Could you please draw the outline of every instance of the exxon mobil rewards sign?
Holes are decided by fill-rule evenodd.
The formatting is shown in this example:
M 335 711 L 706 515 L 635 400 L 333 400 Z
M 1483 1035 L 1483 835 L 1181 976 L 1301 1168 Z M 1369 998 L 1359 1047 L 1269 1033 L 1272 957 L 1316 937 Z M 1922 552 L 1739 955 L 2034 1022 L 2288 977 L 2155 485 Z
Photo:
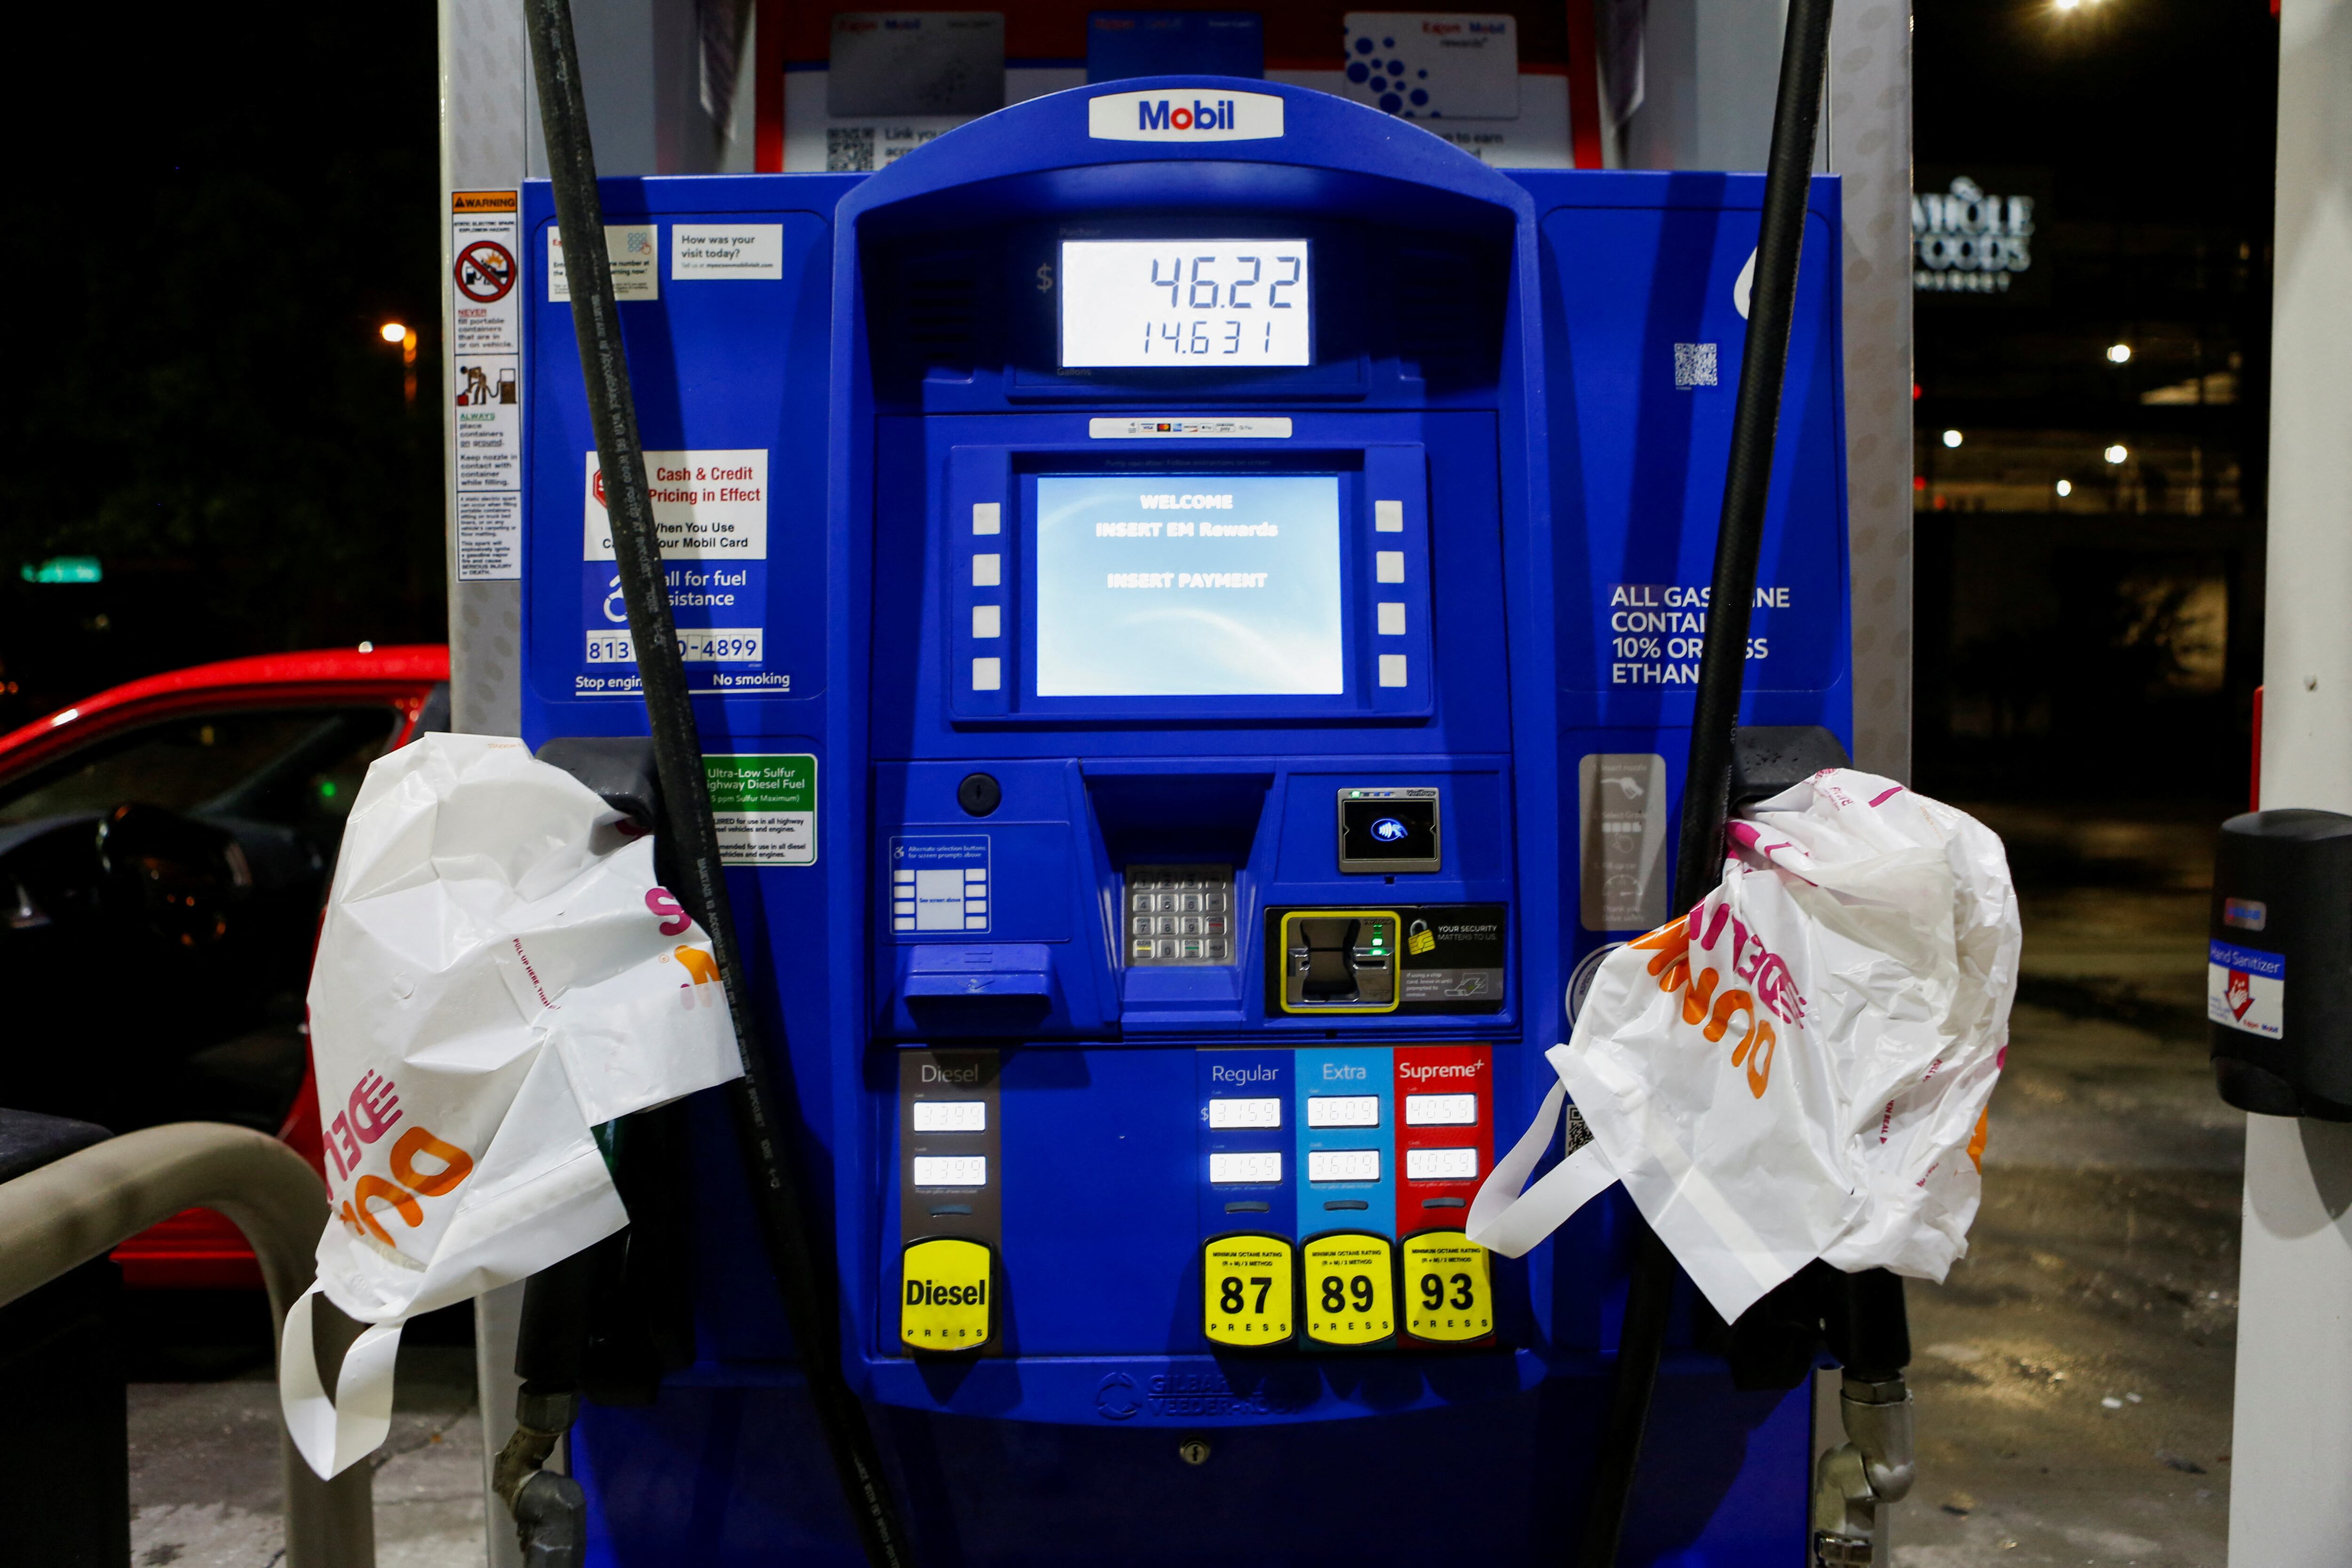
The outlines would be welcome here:
M 1183 94 L 1134 92 L 1097 96 L 1089 101 L 1089 136 L 1094 139 L 1148 141 L 1218 141 L 1280 138 L 1284 133 L 1284 101 L 1273 95 L 1241 92 L 1202 98 Z

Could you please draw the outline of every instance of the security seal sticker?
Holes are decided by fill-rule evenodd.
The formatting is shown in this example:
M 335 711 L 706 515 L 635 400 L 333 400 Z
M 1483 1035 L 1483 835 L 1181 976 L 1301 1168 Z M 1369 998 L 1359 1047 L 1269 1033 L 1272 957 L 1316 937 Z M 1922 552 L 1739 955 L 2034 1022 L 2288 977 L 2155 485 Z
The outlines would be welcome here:
M 2215 940 L 2210 943 L 2208 972 L 2208 1015 L 2210 1021 L 2268 1039 L 2283 1039 L 2284 980 L 2284 956 Z
M 1466 1343 L 1488 1337 L 1495 1330 L 1489 1252 L 1456 1230 L 1438 1230 L 1412 1236 L 1402 1244 L 1406 1332 L 1419 1340 L 1443 1343 Z
M 704 762 L 722 863 L 729 865 L 805 866 L 816 863 L 817 763 L 812 754 L 768 754 L 764 755 L 705 755 Z
M 1342 1233 L 1316 1238 L 1304 1245 L 1307 1333 L 1311 1340 L 1331 1346 L 1360 1346 L 1386 1342 L 1395 1333 L 1391 1245 L 1386 1238 L 1359 1233 Z
M 1203 1246 L 1204 1333 L 1212 1342 L 1230 1346 L 1259 1346 L 1286 1343 L 1292 1336 L 1294 1261 L 1291 1244 L 1286 1239 L 1262 1235 L 1234 1235 L 1209 1240 Z
M 987 1344 L 992 1326 L 992 1253 L 983 1243 L 952 1238 L 927 1239 L 909 1246 L 903 1254 L 900 1331 L 901 1341 L 912 1350 L 951 1353 L 976 1350 Z

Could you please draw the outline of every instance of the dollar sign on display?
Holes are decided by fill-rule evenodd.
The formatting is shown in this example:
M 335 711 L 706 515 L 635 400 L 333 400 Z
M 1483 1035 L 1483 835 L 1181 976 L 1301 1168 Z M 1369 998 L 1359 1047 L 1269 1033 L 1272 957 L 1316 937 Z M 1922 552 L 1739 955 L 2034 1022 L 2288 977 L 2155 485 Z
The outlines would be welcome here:
M 1041 265 L 1036 270 L 1038 292 L 1050 292 L 1053 286 L 1052 266 L 1048 263 Z

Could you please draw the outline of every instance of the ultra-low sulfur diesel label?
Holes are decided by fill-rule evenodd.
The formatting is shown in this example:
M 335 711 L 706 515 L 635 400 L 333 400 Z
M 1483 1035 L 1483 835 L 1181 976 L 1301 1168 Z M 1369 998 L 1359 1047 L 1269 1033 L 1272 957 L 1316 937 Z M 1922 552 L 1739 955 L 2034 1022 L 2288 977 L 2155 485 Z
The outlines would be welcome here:
M 1391 1243 L 1384 1238 L 1359 1233 L 1317 1238 L 1304 1246 L 1305 1320 L 1308 1339 L 1337 1347 L 1369 1345 L 1391 1339 L 1396 1329 L 1392 1283 L 1393 1260 Z
M 1286 1343 L 1293 1331 L 1292 1290 L 1294 1265 L 1291 1242 L 1282 1238 L 1252 1235 L 1219 1238 L 1203 1244 L 1204 1333 L 1213 1343 L 1239 1347 Z
M 1486 1338 L 1495 1331 L 1489 1253 L 1457 1231 L 1437 1231 L 1408 1238 L 1402 1247 L 1406 1333 L 1421 1340 L 1442 1343 L 1465 1343 Z
M 816 862 L 817 762 L 812 754 L 766 754 L 762 755 L 707 755 L 704 758 L 714 822 L 724 863 L 732 865 L 807 866 Z
M 978 1242 L 958 1239 L 936 1239 L 917 1242 L 905 1249 L 902 1271 L 900 1339 L 909 1348 L 919 1351 L 971 1351 L 986 1345 L 992 1323 L 991 1249 Z

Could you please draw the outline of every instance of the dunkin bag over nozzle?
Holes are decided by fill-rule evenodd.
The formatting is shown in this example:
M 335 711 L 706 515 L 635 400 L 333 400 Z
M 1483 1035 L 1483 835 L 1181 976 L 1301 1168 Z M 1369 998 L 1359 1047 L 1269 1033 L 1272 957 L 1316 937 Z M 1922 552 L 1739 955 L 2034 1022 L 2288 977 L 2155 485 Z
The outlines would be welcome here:
M 287 1314 L 280 1355 L 280 1396 L 296 1446 L 321 1477 L 334 1475 L 378 1446 L 389 1429 L 394 1358 L 404 1320 L 522 1279 L 620 1229 L 628 1219 L 591 1128 L 740 1074 L 730 1019 L 707 936 L 654 877 L 653 842 L 570 774 L 533 759 L 519 739 L 429 734 L 372 765 L 346 825 L 309 993 L 310 1034 L 333 1214 L 317 1247 L 318 1283 Z M 311 1349 L 312 1301 L 319 1292 L 368 1328 L 349 1348 L 330 1404 Z
M 1874 1267 L 1939 1281 L 1963 1251 L 1979 1197 L 1979 1160 L 2017 981 L 2021 925 L 2000 839 L 1968 815 L 1874 775 L 1832 768 L 1750 809 L 1732 823 L 1723 883 L 1691 913 L 1608 954 L 1564 1043 L 1547 1053 L 1559 1077 L 1528 1134 L 1491 1171 L 1467 1217 L 1469 1238 L 1510 1257 L 1523 1255 L 1592 1197 L 1618 1181 L 1727 1322 L 1816 1257 L 1847 1271 Z M 1574 1102 L 1567 1158 L 1522 1194 L 1569 1097 Z

